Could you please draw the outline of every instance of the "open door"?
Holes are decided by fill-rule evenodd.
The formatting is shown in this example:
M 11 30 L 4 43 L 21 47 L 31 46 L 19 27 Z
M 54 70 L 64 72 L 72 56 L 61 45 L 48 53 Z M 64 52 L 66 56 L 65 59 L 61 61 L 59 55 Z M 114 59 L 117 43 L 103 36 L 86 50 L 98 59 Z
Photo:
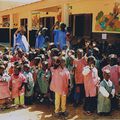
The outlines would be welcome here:
M 73 30 L 73 35 L 79 37 L 87 36 L 91 37 L 92 31 L 92 14 L 79 14 L 75 15 L 70 15 L 69 18 L 69 24 L 70 26 Z

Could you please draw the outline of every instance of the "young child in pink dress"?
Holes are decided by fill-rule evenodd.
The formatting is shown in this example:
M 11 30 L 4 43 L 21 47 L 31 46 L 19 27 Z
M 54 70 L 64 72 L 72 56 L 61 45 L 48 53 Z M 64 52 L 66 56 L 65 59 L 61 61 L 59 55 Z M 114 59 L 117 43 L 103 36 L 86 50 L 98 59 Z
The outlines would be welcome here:
M 84 78 L 85 94 L 85 103 L 84 108 L 85 112 L 87 115 L 91 115 L 91 114 L 95 109 L 97 104 L 96 101 L 97 91 L 97 87 L 99 83 L 98 71 L 95 66 L 95 58 L 93 56 L 89 56 L 91 57 L 88 57 L 88 65 L 85 67 L 84 68 L 82 74 L 83 72 Z
M 55 116 L 57 116 L 57 118 L 60 114 L 60 108 L 61 110 L 61 115 L 66 116 L 69 114 L 66 112 L 66 101 L 68 90 L 69 81 L 70 77 L 70 73 L 69 72 L 65 66 L 65 60 L 63 57 L 60 62 L 61 63 L 57 62 L 58 61 L 57 59 L 55 64 L 54 63 L 54 68 L 51 68 L 52 78 L 50 86 L 50 88 L 55 94 Z
M 84 96 L 85 98 L 84 82 L 84 77 L 82 73 L 83 68 L 87 65 L 87 62 L 84 56 L 83 57 L 84 53 L 82 49 L 78 49 L 77 52 L 77 59 L 74 60 L 75 72 L 75 85 L 74 100 L 74 107 L 77 107 L 79 103 L 82 103 L 83 101 Z
M 10 100 L 10 93 L 8 83 L 10 79 L 10 76 L 6 73 L 4 73 L 5 66 L 4 65 L 0 65 L 0 109 L 3 109 L 8 107 Z
M 19 66 L 14 66 L 14 72 L 11 77 L 10 84 L 9 83 L 10 86 L 9 87 L 11 91 L 11 96 L 13 100 L 15 105 L 16 105 L 16 109 L 21 106 L 24 107 L 25 107 L 24 102 L 24 84 L 26 80 L 25 76 L 21 73 L 21 67 Z

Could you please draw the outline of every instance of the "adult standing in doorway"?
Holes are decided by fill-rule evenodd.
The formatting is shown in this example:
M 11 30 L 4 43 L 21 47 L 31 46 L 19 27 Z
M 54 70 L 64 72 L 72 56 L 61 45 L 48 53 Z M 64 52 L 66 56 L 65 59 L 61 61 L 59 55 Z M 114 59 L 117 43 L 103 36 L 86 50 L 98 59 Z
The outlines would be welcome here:
M 47 42 L 49 41 L 49 37 L 47 35 L 48 28 L 43 27 L 38 33 L 37 37 L 36 38 L 35 48 L 42 48 L 47 46 Z
M 13 45 L 15 51 L 17 48 L 21 48 L 24 52 L 28 52 L 29 50 L 30 45 L 29 44 L 27 40 L 25 35 L 24 35 L 26 30 L 25 29 L 23 26 L 20 26 L 16 31 L 14 34 L 14 47 Z
M 62 23 L 60 25 L 60 29 L 56 31 L 53 32 L 54 34 L 53 33 L 54 37 L 54 42 L 56 46 L 60 49 L 64 49 L 66 46 L 66 31 L 65 27 L 66 29 L 66 24 Z

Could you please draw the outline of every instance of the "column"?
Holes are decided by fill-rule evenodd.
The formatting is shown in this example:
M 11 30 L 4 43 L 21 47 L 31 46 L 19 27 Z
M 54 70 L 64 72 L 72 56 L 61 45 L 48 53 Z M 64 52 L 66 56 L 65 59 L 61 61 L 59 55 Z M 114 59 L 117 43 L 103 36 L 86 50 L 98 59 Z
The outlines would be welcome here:
M 10 14 L 10 21 L 9 34 L 9 46 L 11 49 L 11 42 L 12 44 L 11 40 L 12 41 L 11 37 L 12 39 L 11 29 L 13 29 L 13 14 Z
M 68 4 L 64 4 L 62 7 L 62 22 L 64 22 L 68 27 L 69 25 L 69 8 Z

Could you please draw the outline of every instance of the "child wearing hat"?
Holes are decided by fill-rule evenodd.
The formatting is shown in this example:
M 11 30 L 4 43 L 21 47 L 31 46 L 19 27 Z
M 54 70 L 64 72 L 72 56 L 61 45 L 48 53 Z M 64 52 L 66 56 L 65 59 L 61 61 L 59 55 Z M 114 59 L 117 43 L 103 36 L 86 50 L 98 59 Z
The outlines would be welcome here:
M 98 99 L 97 108 L 97 112 L 98 114 L 102 114 L 106 115 L 110 113 L 111 111 L 111 100 L 115 95 L 115 87 L 113 83 L 110 79 L 110 70 L 106 69 L 105 71 L 104 69 L 103 75 L 104 77 L 103 81 L 101 81 L 98 94 Z

